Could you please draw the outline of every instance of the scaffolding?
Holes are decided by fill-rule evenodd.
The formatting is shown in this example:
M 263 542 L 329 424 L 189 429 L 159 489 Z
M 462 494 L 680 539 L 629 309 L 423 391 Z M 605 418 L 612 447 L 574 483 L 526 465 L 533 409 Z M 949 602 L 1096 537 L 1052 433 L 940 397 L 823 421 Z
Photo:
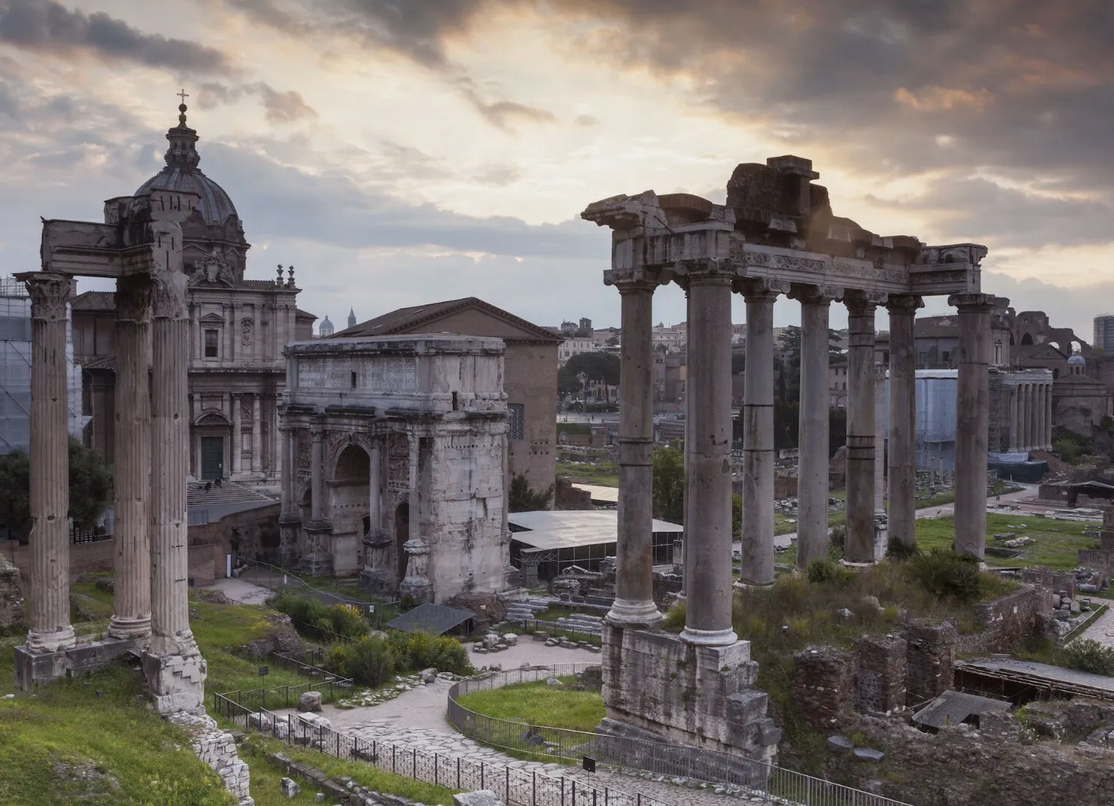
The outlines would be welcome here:
M 30 451 L 31 304 L 29 295 L 21 282 L 12 278 L 0 278 L 0 455 L 16 450 Z M 80 438 L 89 418 L 83 415 L 81 367 L 74 362 L 71 318 L 67 315 L 67 343 L 68 427 L 69 433 Z

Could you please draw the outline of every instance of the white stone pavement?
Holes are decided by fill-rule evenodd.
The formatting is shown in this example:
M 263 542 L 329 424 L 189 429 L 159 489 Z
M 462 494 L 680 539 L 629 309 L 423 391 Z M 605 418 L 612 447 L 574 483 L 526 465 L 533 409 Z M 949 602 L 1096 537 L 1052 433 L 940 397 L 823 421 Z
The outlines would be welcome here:
M 1092 639 L 1108 647 L 1114 647 L 1114 601 L 1101 599 L 1094 596 L 1090 596 L 1092 603 L 1096 605 L 1107 604 L 1109 608 L 1100 617 L 1090 624 L 1080 637 Z
M 562 776 L 595 786 L 656 799 L 675 806 L 726 806 L 743 803 L 769 804 L 767 799 L 745 797 L 679 785 L 669 780 L 656 780 L 601 770 L 593 774 L 576 767 L 517 759 L 458 735 L 446 720 L 447 698 L 451 682 L 438 680 L 402 693 L 396 698 L 375 706 L 347 709 L 325 705 L 321 714 L 329 719 L 336 730 L 359 738 L 361 742 L 387 742 L 398 747 L 465 761 L 503 766 L 528 773 L 537 771 L 539 775 Z M 547 647 L 524 636 L 518 645 L 494 654 L 470 656 L 476 666 L 500 664 L 504 670 L 513 669 L 525 663 L 531 665 L 598 663 L 600 655 L 581 649 L 566 649 Z

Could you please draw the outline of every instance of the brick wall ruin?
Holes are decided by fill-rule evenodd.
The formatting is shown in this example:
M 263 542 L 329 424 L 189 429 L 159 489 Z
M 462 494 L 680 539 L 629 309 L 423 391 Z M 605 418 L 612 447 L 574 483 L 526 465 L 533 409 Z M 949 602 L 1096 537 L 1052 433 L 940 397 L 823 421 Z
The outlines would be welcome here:
M 22 590 L 20 571 L 0 553 L 0 628 L 9 628 L 24 623 L 24 600 Z
M 866 713 L 887 713 L 904 708 L 906 699 L 906 662 L 907 644 L 904 638 L 893 635 L 879 636 L 864 636 L 856 642 L 855 663 L 854 700 L 856 710 Z
M 801 716 L 810 726 L 817 730 L 830 729 L 838 720 L 840 715 L 853 699 L 854 670 L 849 653 L 830 647 L 815 647 L 801 651 L 794 656 L 794 674 L 791 684 L 791 698 Z
M 936 625 L 921 621 L 908 623 L 903 631 L 907 647 L 906 656 L 906 704 L 915 705 L 934 699 L 952 686 L 956 653 L 957 633 L 955 627 L 948 623 Z

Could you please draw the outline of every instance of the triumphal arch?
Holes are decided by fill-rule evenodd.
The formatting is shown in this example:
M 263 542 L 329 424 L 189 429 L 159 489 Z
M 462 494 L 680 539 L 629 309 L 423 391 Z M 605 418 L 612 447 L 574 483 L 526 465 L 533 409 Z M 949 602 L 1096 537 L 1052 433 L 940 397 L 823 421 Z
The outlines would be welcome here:
M 189 408 L 187 385 L 190 333 L 182 226 L 204 203 L 200 195 L 164 189 L 106 201 L 103 223 L 48 220 L 42 226 L 41 271 L 16 275 L 27 285 L 32 301 L 31 443 L 30 626 L 27 644 L 16 649 L 16 683 L 22 688 L 91 668 L 134 649 L 140 652 L 147 681 L 160 713 L 200 710 L 207 667 L 188 624 L 187 499 Z M 115 610 L 105 640 L 78 643 L 69 619 L 68 436 L 66 425 L 66 305 L 78 276 L 115 278 L 117 360 L 115 451 Z M 178 127 L 169 131 L 168 164 L 188 160 L 198 136 L 186 124 L 183 104 Z
M 979 266 L 987 248 L 972 243 L 930 247 L 911 236 L 881 237 L 834 213 L 809 159 L 787 155 L 735 168 L 723 206 L 690 194 L 617 196 L 588 205 L 581 217 L 613 230 L 611 267 L 603 278 L 621 294 L 622 335 L 619 516 L 617 594 L 605 634 L 605 731 L 648 731 L 677 740 L 771 758 L 779 735 L 766 717 L 765 695 L 750 689 L 755 671 L 747 644 L 732 630 L 731 295 L 742 294 L 746 305 L 742 551 L 741 584 L 767 585 L 774 580 L 773 303 L 782 294 L 800 302 L 802 338 L 799 481 L 798 564 L 827 555 L 828 385 L 828 327 L 831 302 L 846 305 L 849 324 L 847 431 L 846 563 L 873 563 L 878 504 L 875 493 L 875 313 L 883 305 L 890 319 L 889 534 L 906 544 L 914 542 L 914 316 L 926 295 L 947 295 L 960 320 L 955 520 L 955 548 L 982 559 L 984 550 L 988 408 L 988 326 L 994 298 L 981 292 Z M 652 598 L 651 535 L 651 454 L 653 446 L 652 305 L 654 288 L 671 281 L 686 290 L 689 323 L 686 440 L 685 630 L 677 637 L 650 630 L 661 618 Z

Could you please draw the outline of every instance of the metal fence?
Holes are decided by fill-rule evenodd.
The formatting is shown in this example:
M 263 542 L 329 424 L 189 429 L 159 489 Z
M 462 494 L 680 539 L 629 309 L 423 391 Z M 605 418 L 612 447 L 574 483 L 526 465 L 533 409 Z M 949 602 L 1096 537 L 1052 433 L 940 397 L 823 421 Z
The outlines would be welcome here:
M 462 791 L 488 789 L 509 806 L 673 806 L 667 802 L 639 793 L 633 794 L 607 787 L 598 787 L 568 777 L 512 767 L 503 763 L 470 759 L 420 750 L 388 742 L 362 739 L 306 722 L 296 715 L 279 715 L 262 708 L 250 709 L 217 693 L 215 697 L 215 711 L 242 729 L 253 729 L 273 736 L 289 744 L 303 745 L 339 759 L 360 761 L 405 777 Z
M 601 634 L 583 631 L 561 625 L 554 621 L 550 621 L 534 619 L 524 619 L 520 621 L 508 622 L 516 625 L 521 624 L 524 632 L 529 634 L 539 630 L 544 631 L 551 637 L 559 637 L 563 636 L 577 640 L 586 640 L 598 645 L 602 640 Z
M 401 614 L 401 602 L 397 599 L 392 600 L 380 599 L 373 597 L 359 598 L 317 588 L 287 569 L 257 560 L 244 560 L 246 569 L 240 576 L 256 584 L 276 591 L 291 590 L 317 598 L 325 605 L 348 604 L 358 607 L 363 612 L 374 627 L 380 628 Z
M 733 754 L 671 743 L 647 741 L 550 727 L 529 725 L 524 722 L 498 719 L 472 711 L 459 703 L 459 697 L 508 685 L 579 674 L 594 665 L 579 663 L 521 668 L 457 682 L 449 690 L 447 720 L 462 734 L 486 745 L 540 760 L 566 763 L 588 756 L 615 770 L 683 778 L 698 782 L 727 786 L 755 794 L 779 798 L 804 806 L 908 806 L 901 802 Z
M 291 708 L 297 706 L 300 696 L 307 691 L 317 691 L 321 693 L 323 702 L 332 702 L 339 698 L 350 695 L 354 687 L 350 679 L 336 676 L 325 672 L 324 678 L 297 685 L 234 691 L 223 693 L 213 693 L 213 710 L 220 716 L 230 719 L 241 710 L 252 711 L 270 708 Z

